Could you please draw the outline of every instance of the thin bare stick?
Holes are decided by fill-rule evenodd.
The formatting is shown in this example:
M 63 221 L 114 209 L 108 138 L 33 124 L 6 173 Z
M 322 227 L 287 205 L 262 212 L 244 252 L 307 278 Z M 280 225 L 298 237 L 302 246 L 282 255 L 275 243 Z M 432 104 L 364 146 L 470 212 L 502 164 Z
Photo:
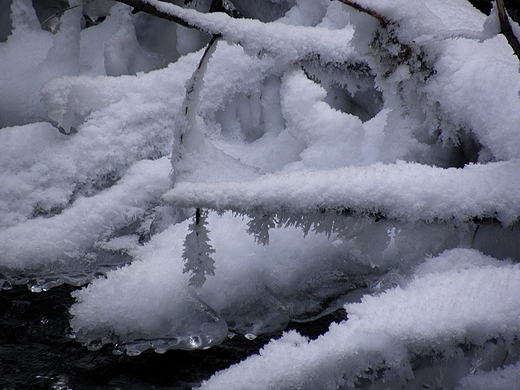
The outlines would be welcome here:
M 50 21 L 52 18 L 61 16 L 62 15 L 67 11 L 70 10 L 83 6 L 95 0 L 86 0 L 86 1 L 80 4 L 74 5 L 75 6 L 70 6 L 59 11 L 53 14 L 40 23 L 40 26 L 42 26 L 46 23 Z
M 520 43 L 518 37 L 514 33 L 512 29 L 504 2 L 504 0 L 497 0 L 497 7 L 500 24 L 501 29 L 501 33 L 505 36 L 509 44 L 512 48 L 516 56 L 520 59 Z
M 352 0 L 339 0 L 340 2 L 349 6 L 359 11 L 367 14 L 375 18 L 385 27 L 391 22 L 386 18 L 386 17 L 375 11 L 371 9 L 362 6 Z
M 115 0 L 133 7 L 133 13 L 142 12 L 164 19 L 171 21 L 188 28 L 192 28 L 203 31 L 200 27 L 195 24 L 191 23 L 176 15 L 164 11 L 145 1 L 141 0 Z

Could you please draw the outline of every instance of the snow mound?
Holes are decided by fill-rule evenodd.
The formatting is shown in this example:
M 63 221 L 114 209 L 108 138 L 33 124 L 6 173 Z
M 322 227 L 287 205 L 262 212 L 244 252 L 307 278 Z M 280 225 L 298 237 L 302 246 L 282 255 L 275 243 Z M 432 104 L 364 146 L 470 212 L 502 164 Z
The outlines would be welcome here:
M 200 347 L 206 347 L 221 341 L 230 332 L 239 333 L 250 338 L 284 328 L 291 319 L 308 320 L 340 306 L 349 293 L 359 288 L 366 288 L 369 281 L 377 279 L 369 274 L 371 268 L 361 262 L 349 261 L 350 256 L 321 234 L 304 238 L 297 229 L 280 229 L 273 233 L 270 246 L 258 246 L 246 233 L 247 221 L 238 221 L 229 212 L 220 217 L 213 213 L 209 217 L 211 245 L 219 249 L 213 256 L 217 265 L 214 275 L 198 290 L 188 286 L 188 275 L 183 272 L 182 252 L 184 239 L 188 231 L 188 221 L 174 225 L 154 237 L 142 247 L 135 248 L 131 253 L 135 260 L 131 265 L 109 272 L 106 278 L 95 279 L 87 288 L 73 293 L 78 301 L 71 309 L 72 318 L 71 325 L 79 340 L 86 344 L 103 340 L 127 348 L 138 340 L 146 340 L 146 348 L 154 348 L 153 340 L 177 339 L 184 340 L 197 336 L 201 341 Z M 216 335 L 211 332 L 210 322 L 206 328 L 204 317 L 188 313 L 195 300 L 218 320 Z M 193 348 L 185 343 L 172 343 L 169 348 Z M 231 234 L 236 238 L 232 242 L 228 241 Z M 334 304 L 330 298 L 335 296 L 338 301 Z M 222 326 L 225 330 L 222 337 Z
M 365 296 L 360 303 L 346 305 L 348 321 L 331 325 L 329 332 L 315 340 L 310 340 L 293 332 L 286 333 L 281 339 L 273 341 L 262 349 L 258 356 L 253 356 L 241 363 L 221 372 L 202 384 L 201 388 L 222 389 L 256 388 L 260 389 L 294 387 L 305 389 L 332 389 L 340 387 L 352 388 L 365 378 L 391 387 L 396 386 L 416 387 L 438 386 L 438 371 L 424 376 L 419 367 L 412 367 L 414 356 L 434 354 L 441 361 L 450 362 L 468 373 L 472 362 L 490 358 L 483 349 L 474 356 L 465 357 L 459 346 L 466 344 L 482 345 L 488 340 L 503 339 L 512 344 L 520 329 L 520 308 L 516 298 L 520 288 L 520 267 L 492 259 L 472 250 L 455 249 L 428 260 L 414 278 L 404 286 L 391 289 L 377 296 Z M 455 370 L 444 372 L 443 386 L 454 387 L 465 374 Z M 473 376 L 462 380 L 465 387 L 470 383 L 478 383 L 500 375 L 500 370 L 491 374 Z M 504 369 L 512 380 L 518 369 L 514 367 Z M 502 360 L 508 351 L 506 346 L 501 352 Z M 414 375 L 414 370 L 420 371 L 418 376 Z M 455 264 L 452 269 L 446 264 Z

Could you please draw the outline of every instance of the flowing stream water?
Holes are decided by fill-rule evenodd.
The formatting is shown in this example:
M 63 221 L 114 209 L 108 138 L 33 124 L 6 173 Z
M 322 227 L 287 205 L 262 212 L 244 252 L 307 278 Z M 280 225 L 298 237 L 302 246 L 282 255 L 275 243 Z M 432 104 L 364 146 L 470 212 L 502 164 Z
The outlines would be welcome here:
M 250 341 L 240 335 L 227 340 L 221 345 L 206 350 L 186 351 L 168 351 L 163 354 L 145 352 L 138 356 L 113 355 L 109 346 L 93 352 L 67 336 L 69 315 L 67 310 L 75 302 L 69 293 L 78 287 L 63 285 L 41 293 L 30 292 L 26 286 L 15 286 L 9 291 L 0 291 L 0 390 L 38 390 L 42 389 L 65 390 L 168 389 L 192 389 L 216 372 L 242 360 L 255 353 L 273 337 L 279 337 L 283 332 L 262 336 Z M 291 323 L 290 328 L 310 337 L 314 338 L 326 332 L 330 323 L 344 319 L 345 312 L 341 310 L 306 324 Z

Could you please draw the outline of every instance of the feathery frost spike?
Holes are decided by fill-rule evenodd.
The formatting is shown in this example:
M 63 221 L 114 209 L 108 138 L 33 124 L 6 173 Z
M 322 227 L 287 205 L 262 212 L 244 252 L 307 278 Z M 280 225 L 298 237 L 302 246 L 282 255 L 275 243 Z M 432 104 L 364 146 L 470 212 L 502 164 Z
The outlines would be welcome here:
M 214 276 L 214 261 L 211 256 L 215 251 L 209 243 L 209 239 L 208 235 L 209 231 L 206 226 L 207 211 L 202 211 L 197 207 L 195 216 L 192 222 L 189 226 L 190 233 L 186 235 L 182 256 L 185 263 L 183 269 L 183 273 L 191 272 L 190 285 L 199 288 L 203 285 L 206 280 L 206 275 Z
M 266 214 L 258 215 L 251 216 L 251 220 L 247 223 L 248 227 L 247 232 L 253 235 L 257 244 L 268 245 L 269 243 L 269 230 L 277 226 L 272 216 Z

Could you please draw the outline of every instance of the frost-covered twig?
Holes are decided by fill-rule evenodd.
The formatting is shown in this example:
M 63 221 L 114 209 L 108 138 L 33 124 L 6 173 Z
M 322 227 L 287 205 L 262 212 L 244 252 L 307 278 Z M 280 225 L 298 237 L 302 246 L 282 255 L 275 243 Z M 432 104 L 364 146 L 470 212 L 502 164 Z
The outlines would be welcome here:
M 352 0 L 339 0 L 340 2 L 349 6 L 359 11 L 367 14 L 377 19 L 383 26 L 387 26 L 390 22 L 386 17 L 375 11 L 371 9 L 364 7 L 360 5 L 356 2 Z
M 520 59 L 520 42 L 517 36 L 514 34 L 507 11 L 505 7 L 504 0 L 497 0 L 496 4 L 500 23 L 501 32 L 506 38 L 509 44 L 513 50 L 516 56 Z

